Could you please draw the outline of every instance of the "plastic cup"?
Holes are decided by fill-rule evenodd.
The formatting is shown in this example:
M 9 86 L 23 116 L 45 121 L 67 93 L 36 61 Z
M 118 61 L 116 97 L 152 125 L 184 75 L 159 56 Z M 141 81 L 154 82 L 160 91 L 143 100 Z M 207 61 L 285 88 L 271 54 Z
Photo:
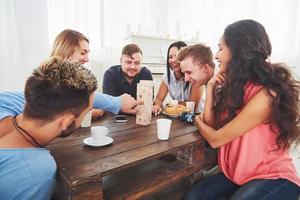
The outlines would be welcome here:
M 82 122 L 81 123 L 81 127 L 90 127 L 91 125 L 92 115 L 92 111 L 89 111 L 85 116 Z
M 186 104 L 187 109 L 188 108 L 191 113 L 194 113 L 195 103 L 194 101 L 187 101 Z
M 157 119 L 157 136 L 159 140 L 168 140 L 169 138 L 170 130 L 171 126 L 171 122 L 173 122 L 169 119 Z

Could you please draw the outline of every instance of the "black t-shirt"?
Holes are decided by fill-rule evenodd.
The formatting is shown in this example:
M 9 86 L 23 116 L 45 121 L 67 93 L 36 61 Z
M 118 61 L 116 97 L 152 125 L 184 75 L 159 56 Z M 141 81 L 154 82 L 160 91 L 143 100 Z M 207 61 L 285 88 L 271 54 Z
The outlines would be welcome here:
M 134 79 L 131 84 L 129 84 L 124 75 L 121 68 L 121 65 L 117 65 L 109 68 L 104 74 L 103 82 L 102 87 L 103 89 L 103 93 L 108 94 L 114 96 L 119 96 L 125 93 L 129 94 L 133 97 L 136 98 L 137 87 L 137 83 L 139 83 L 141 79 L 142 80 L 153 80 L 151 72 L 146 67 L 142 67 L 140 73 L 136 75 Z

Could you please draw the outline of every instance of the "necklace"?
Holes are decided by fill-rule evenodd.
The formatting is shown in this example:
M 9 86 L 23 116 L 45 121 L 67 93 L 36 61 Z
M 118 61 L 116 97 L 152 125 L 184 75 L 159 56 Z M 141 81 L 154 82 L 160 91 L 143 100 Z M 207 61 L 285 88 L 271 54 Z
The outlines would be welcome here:
M 17 124 L 16 117 L 15 115 L 12 119 L 13 124 L 15 128 L 26 141 L 33 145 L 37 147 L 43 148 L 43 146 L 36 141 L 33 136 L 30 135 L 32 134 L 30 134 L 25 130 Z M 29 140 L 25 135 L 26 135 L 30 138 L 31 138 L 32 141 Z

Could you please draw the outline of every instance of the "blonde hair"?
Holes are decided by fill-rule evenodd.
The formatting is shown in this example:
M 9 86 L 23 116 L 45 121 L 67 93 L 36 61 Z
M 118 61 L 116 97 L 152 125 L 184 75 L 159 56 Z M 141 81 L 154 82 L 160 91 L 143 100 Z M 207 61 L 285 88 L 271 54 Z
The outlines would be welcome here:
M 33 75 L 37 77 L 40 81 L 43 80 L 45 81 L 50 85 L 54 87 L 60 87 L 71 88 L 79 90 L 86 90 L 90 94 L 96 90 L 97 86 L 97 80 L 93 73 L 89 70 L 79 63 L 75 62 L 70 62 L 61 58 L 57 57 L 50 57 L 42 63 L 34 70 Z
M 210 47 L 207 46 L 203 44 L 199 43 L 200 44 L 196 44 L 184 47 L 185 48 L 181 48 L 177 56 L 178 61 L 180 61 L 180 62 L 185 58 L 190 56 L 193 58 L 193 62 L 199 62 L 202 64 L 207 64 L 214 69 L 215 65 L 213 61 L 213 55 Z
M 54 43 L 52 47 L 51 57 L 54 56 L 59 57 L 63 59 L 69 59 L 73 54 L 76 48 L 80 47 L 80 45 L 79 43 L 83 40 L 87 41 L 89 44 L 89 42 L 88 38 L 81 33 L 77 31 L 69 29 L 66 29 L 59 33 L 55 39 Z

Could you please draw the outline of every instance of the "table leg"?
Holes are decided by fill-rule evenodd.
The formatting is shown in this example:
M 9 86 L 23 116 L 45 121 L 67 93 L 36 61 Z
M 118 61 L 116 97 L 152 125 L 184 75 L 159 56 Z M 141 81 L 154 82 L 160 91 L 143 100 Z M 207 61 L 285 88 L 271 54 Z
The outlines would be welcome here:
M 63 200 L 67 199 L 78 200 L 86 199 L 93 200 L 102 200 L 103 198 L 102 183 L 101 178 L 91 180 L 82 182 L 74 184 L 70 187 L 70 185 L 65 182 L 61 181 L 58 182 L 60 182 L 59 189 L 59 199 Z
M 181 161 L 185 163 L 187 165 L 198 165 L 199 169 L 192 174 L 186 181 L 185 185 L 187 189 L 191 187 L 194 183 L 202 179 L 204 175 L 205 170 L 208 170 L 216 166 L 217 160 L 217 150 L 211 148 L 206 146 L 205 142 L 199 141 L 190 146 L 178 151 L 177 152 L 176 158 Z
M 177 152 L 176 158 L 181 161 L 188 165 L 191 165 L 203 162 L 205 155 L 204 157 L 205 151 L 205 146 L 204 142 L 200 141 L 199 141 L 197 142 L 196 142 L 191 145 L 190 146 L 178 151 Z

